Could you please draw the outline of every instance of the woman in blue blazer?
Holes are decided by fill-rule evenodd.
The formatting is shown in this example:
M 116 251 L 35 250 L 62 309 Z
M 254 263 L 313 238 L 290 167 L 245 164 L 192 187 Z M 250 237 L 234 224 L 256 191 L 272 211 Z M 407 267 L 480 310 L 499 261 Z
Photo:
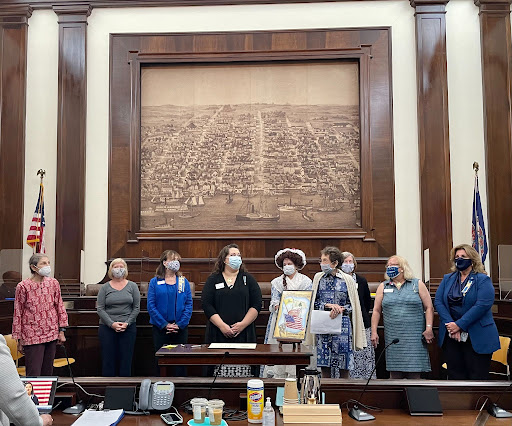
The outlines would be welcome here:
M 439 333 L 439 345 L 442 347 L 447 365 L 448 379 L 461 380 L 487 380 L 491 361 L 492 353 L 500 348 L 498 331 L 492 315 L 491 308 L 494 302 L 495 291 L 491 280 L 486 274 L 479 255 L 474 248 L 466 244 L 461 244 L 451 249 L 452 269 L 455 272 L 445 275 L 436 293 L 434 305 L 440 316 Z
M 173 250 L 166 250 L 161 254 L 159 266 L 156 271 L 156 277 L 152 278 L 149 284 L 147 299 L 147 307 L 150 318 L 150 322 L 153 326 L 153 337 L 155 352 L 164 345 L 170 344 L 187 343 L 188 337 L 188 327 L 192 314 L 192 296 L 189 281 L 179 272 L 181 256 Z M 186 370 L 182 368 L 176 371 L 182 375 L 186 374 Z

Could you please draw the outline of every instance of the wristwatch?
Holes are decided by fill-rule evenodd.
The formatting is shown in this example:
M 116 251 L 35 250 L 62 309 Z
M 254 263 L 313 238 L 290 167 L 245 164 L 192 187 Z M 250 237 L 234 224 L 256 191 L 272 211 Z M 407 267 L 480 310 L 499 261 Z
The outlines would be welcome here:
M 59 332 L 65 332 L 66 330 L 66 328 L 64 327 L 60 327 L 59 330 Z

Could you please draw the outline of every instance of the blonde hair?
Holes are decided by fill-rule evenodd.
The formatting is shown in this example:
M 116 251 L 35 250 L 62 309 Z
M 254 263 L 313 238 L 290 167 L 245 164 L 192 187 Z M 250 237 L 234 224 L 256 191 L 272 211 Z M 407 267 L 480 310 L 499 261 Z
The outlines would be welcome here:
M 465 244 L 460 244 L 451 249 L 450 255 L 450 260 L 452 264 L 451 271 L 457 271 L 455 264 L 455 255 L 458 250 L 464 250 L 469 258 L 472 260 L 472 269 L 474 272 L 487 274 L 484 266 L 482 262 L 479 254 L 471 245 Z
M 389 257 L 386 263 L 386 268 L 388 265 L 390 260 L 392 259 L 396 259 L 399 266 L 403 271 L 404 278 L 407 280 L 413 279 L 414 275 L 412 270 L 406 259 L 396 254 Z M 386 280 L 387 280 L 391 279 L 387 276 L 386 272 L 384 275 Z
M 347 257 L 352 257 L 354 265 L 354 272 L 357 268 L 357 262 L 355 257 L 351 252 L 345 251 L 341 253 L 342 255 L 343 263 Z
M 113 265 L 120 263 L 123 264 L 124 269 L 125 267 L 125 272 L 123 276 L 123 278 L 126 278 L 128 275 L 128 269 L 127 264 L 124 259 L 120 258 L 116 258 L 110 263 L 108 271 L 108 276 L 112 279 L 113 279 L 112 268 L 113 270 Z

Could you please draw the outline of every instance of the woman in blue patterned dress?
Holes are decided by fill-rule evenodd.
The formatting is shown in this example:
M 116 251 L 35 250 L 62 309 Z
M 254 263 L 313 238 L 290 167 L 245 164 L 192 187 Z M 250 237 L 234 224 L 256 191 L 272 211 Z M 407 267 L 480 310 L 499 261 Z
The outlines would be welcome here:
M 386 269 L 386 281 L 380 284 L 377 290 L 373 311 L 371 325 L 372 329 L 371 338 L 373 346 L 377 347 L 379 340 L 377 329 L 382 312 L 383 317 L 385 342 L 388 343 L 399 337 L 399 343 L 390 346 L 386 352 L 386 368 L 392 379 L 405 378 L 415 379 L 420 377 L 420 372 L 431 372 L 427 343 L 432 343 L 434 338 L 432 327 L 434 311 L 430 294 L 424 283 L 420 280 L 414 277 L 407 261 L 402 257 L 395 255 L 388 259 Z
M 359 299 L 355 283 L 351 275 L 345 273 L 340 269 L 343 262 L 342 252 L 337 247 L 326 247 L 321 252 L 321 259 L 320 264 L 322 271 L 316 274 L 313 281 L 313 297 L 315 310 L 330 310 L 331 319 L 343 314 L 341 334 L 317 335 L 317 366 L 321 367 L 323 377 L 348 378 L 348 370 L 353 369 L 354 357 L 354 350 L 359 350 L 367 346 Z

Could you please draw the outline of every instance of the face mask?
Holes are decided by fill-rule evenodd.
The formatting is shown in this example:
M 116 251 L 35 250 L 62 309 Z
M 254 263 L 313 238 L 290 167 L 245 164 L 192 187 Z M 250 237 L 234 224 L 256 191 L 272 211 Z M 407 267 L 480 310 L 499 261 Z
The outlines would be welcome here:
M 355 265 L 352 263 L 343 263 L 341 267 L 342 271 L 348 274 L 351 274 L 354 270 Z
M 49 277 L 51 274 L 51 267 L 49 266 L 43 266 L 45 267 L 39 268 L 38 273 L 40 275 L 44 277 Z
M 396 277 L 400 274 L 398 266 L 388 266 L 386 269 L 386 273 L 388 277 L 392 279 Z
M 242 263 L 242 260 L 240 256 L 230 256 L 229 259 L 228 264 L 232 269 L 237 270 L 239 269 Z
M 283 268 L 283 273 L 288 276 L 293 274 L 295 271 L 295 266 L 293 265 L 284 265 Z
M 333 270 L 332 266 L 329 264 L 322 264 L 320 265 L 322 272 L 324 272 L 326 274 L 330 274 Z
M 126 270 L 125 268 L 113 268 L 112 270 L 112 274 L 114 278 L 123 278 L 125 274 Z
M 472 260 L 470 259 L 459 258 L 455 260 L 455 263 L 456 267 L 459 271 L 463 271 L 472 266 Z
M 180 267 L 180 262 L 177 260 L 174 260 L 170 261 L 166 264 L 166 268 L 174 272 L 175 272 L 179 271 Z

